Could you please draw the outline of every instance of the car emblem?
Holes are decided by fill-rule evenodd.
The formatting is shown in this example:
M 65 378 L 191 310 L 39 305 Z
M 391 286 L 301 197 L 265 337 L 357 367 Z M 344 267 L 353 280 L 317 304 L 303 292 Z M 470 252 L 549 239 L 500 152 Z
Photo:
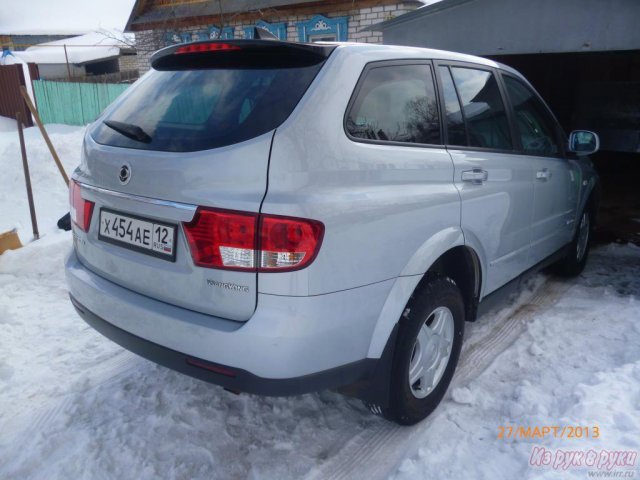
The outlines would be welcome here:
M 126 185 L 130 181 L 131 175 L 131 169 L 129 165 L 125 164 L 120 167 L 119 174 L 119 180 L 122 185 Z

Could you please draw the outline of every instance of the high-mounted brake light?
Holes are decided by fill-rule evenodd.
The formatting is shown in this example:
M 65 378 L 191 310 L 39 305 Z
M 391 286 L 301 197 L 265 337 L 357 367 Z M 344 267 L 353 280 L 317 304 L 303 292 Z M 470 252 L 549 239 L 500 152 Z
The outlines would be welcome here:
M 194 262 L 198 266 L 213 268 L 263 272 L 296 270 L 306 267 L 313 261 L 320 247 L 325 227 L 321 222 L 306 219 L 203 208 L 199 208 L 191 222 L 184 224 L 184 229 Z
M 70 209 L 70 215 L 72 222 L 82 230 L 86 232 L 89 230 L 93 210 L 94 206 L 94 202 L 86 200 L 82 197 L 81 188 L 79 184 L 75 181 L 71 179 L 69 187 Z
M 175 54 L 198 53 L 216 51 L 236 51 L 241 49 L 239 46 L 225 43 L 198 43 L 196 44 L 191 44 L 182 46 L 176 49 Z

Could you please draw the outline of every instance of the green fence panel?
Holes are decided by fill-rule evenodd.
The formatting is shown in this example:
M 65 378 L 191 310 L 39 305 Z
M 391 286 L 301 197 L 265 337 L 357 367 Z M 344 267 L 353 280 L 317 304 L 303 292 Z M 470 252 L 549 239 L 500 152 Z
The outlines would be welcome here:
M 95 120 L 103 110 L 130 86 L 126 84 L 76 83 L 68 82 L 57 82 L 42 80 L 33 81 L 34 94 L 37 102 L 37 107 L 43 123 L 59 123 L 71 125 L 85 125 Z

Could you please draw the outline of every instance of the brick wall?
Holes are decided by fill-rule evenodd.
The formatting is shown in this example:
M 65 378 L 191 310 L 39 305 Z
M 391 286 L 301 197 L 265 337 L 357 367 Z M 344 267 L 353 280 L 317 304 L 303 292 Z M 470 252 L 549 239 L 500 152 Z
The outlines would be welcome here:
M 119 71 L 123 72 L 124 71 L 133 71 L 138 70 L 138 60 L 136 54 L 130 54 L 128 55 L 120 53 L 122 54 L 118 58 L 119 67 Z
M 345 11 L 335 12 L 318 11 L 313 14 L 305 14 L 301 15 L 289 14 L 281 16 L 272 15 L 263 19 L 270 23 L 286 22 L 287 26 L 287 41 L 298 41 L 297 23 L 307 21 L 317 14 L 330 18 L 348 16 L 348 30 L 347 41 L 370 43 L 382 43 L 382 32 L 364 31 L 367 27 L 398 16 L 413 10 L 415 5 L 399 3 L 385 5 L 357 8 Z M 166 31 L 157 30 L 145 30 L 136 32 L 137 62 L 137 68 L 141 74 L 149 70 L 149 60 L 154 51 L 168 45 L 166 38 Z M 244 27 L 254 26 L 252 22 L 231 20 L 224 27 L 234 27 L 234 38 L 244 38 Z M 180 33 L 187 32 L 195 33 L 207 29 L 212 24 L 194 24 L 186 27 L 166 29 Z

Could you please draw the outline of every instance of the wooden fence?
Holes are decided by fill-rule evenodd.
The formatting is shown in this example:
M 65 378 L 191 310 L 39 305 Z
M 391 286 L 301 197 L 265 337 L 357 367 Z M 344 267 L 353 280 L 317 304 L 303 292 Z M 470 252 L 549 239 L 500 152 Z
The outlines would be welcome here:
M 33 126 L 32 117 L 28 110 L 25 102 L 20 93 L 20 86 L 26 86 L 22 64 L 16 64 L 14 65 L 6 65 L 0 66 L 0 116 L 15 118 L 15 114 L 19 111 L 26 126 Z M 29 70 L 32 75 L 37 75 L 37 67 L 33 64 L 29 64 Z
M 33 87 L 39 113 L 43 123 L 59 123 L 71 125 L 85 125 L 95 120 L 105 108 L 130 86 L 126 84 L 80 83 L 38 80 L 33 82 Z
M 74 76 L 70 78 L 66 75 L 63 77 L 57 78 L 47 77 L 47 80 L 60 82 L 83 83 L 106 83 L 110 84 L 125 83 L 130 84 L 136 81 L 140 76 L 137 70 L 127 70 L 104 74 L 94 75 Z

